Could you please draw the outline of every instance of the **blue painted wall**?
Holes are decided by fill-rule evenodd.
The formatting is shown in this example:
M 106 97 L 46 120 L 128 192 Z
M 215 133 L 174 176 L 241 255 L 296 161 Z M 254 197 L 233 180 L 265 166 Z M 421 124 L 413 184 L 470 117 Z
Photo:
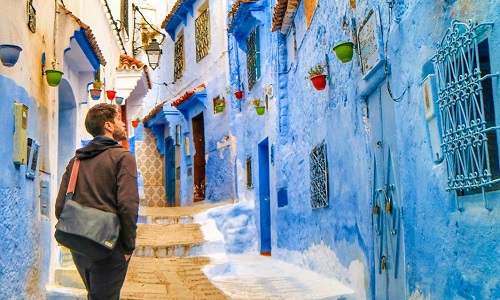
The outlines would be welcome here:
M 371 123 L 366 97 L 384 80 L 383 68 L 371 77 L 363 78 L 359 66 L 359 59 L 355 56 L 352 62 L 344 64 L 337 60 L 332 48 L 336 43 L 351 40 L 354 26 L 359 26 L 370 10 L 379 7 L 384 38 L 389 43 L 387 52 L 389 80 L 394 96 L 399 96 L 409 86 L 401 102 L 395 103 L 395 127 L 398 149 L 394 156 L 399 167 L 400 195 L 402 199 L 406 280 L 406 297 L 429 297 L 437 299 L 496 299 L 500 297 L 498 245 L 500 238 L 498 193 L 486 194 L 493 208 L 491 212 L 485 209 L 480 195 L 460 199 L 466 211 L 458 212 L 453 193 L 446 192 L 447 182 L 446 163 L 435 164 L 431 152 L 431 143 L 425 119 L 421 81 L 429 72 L 429 62 L 435 53 L 435 46 L 442 38 L 454 19 L 496 23 L 490 34 L 491 71 L 500 72 L 500 59 L 494 55 L 500 47 L 499 14 L 500 2 L 491 0 L 469 2 L 459 1 L 392 1 L 392 12 L 385 1 L 337 1 L 319 0 L 310 27 L 306 27 L 304 1 L 300 3 L 293 19 L 293 29 L 286 35 L 269 32 L 274 1 L 266 2 L 266 9 L 256 25 L 261 27 L 261 59 L 262 77 L 250 92 L 246 83 L 246 54 L 238 46 L 237 37 L 230 34 L 228 42 L 230 82 L 233 89 L 243 82 L 246 96 L 240 101 L 231 96 L 231 129 L 237 140 L 236 159 L 237 198 L 255 201 L 256 224 L 259 228 L 257 145 L 268 136 L 270 146 L 274 145 L 274 163 L 271 167 L 272 256 L 300 264 L 329 276 L 336 277 L 353 287 L 361 299 L 375 299 L 375 272 L 372 185 L 372 150 L 370 145 Z M 327 145 L 329 192 L 329 207 L 312 210 L 310 204 L 310 151 L 324 140 Z M 331 79 L 324 91 L 316 91 L 306 77 L 308 70 L 316 64 L 327 62 Z M 274 84 L 273 97 L 264 116 L 257 116 L 248 103 L 255 97 L 262 97 L 268 84 Z M 253 157 L 253 188 L 246 189 L 245 158 Z M 277 190 L 286 191 L 286 200 L 282 194 L 278 207 Z M 500 102 L 500 92 L 496 89 L 496 100 Z
M 39 283 L 47 284 L 48 277 L 49 261 L 42 261 L 42 251 L 50 251 L 50 222 L 47 217 L 40 215 L 39 194 L 40 179 L 49 180 L 49 176 L 41 175 L 37 170 L 35 180 L 25 178 L 26 165 L 13 165 L 14 100 L 29 107 L 27 132 L 29 137 L 34 138 L 41 144 L 38 167 L 48 173 L 46 156 L 49 146 L 44 135 L 46 124 L 41 124 L 39 117 L 46 114 L 46 109 L 42 106 L 37 107 L 37 101 L 29 96 L 26 91 L 10 79 L 0 75 L 0 89 L 2 96 L 0 103 L 0 125 L 4 132 L 0 136 L 0 189 L 0 193 L 2 200 L 2 212 L 0 216 L 0 281 L 1 297 L 5 299 L 32 298 L 39 298 Z

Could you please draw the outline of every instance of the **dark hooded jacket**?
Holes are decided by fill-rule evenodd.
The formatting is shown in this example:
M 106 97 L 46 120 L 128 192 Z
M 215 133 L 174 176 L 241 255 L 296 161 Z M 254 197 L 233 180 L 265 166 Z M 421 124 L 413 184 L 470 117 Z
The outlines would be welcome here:
M 119 240 L 125 254 L 131 255 L 135 247 L 139 200 L 137 181 L 137 168 L 135 159 L 132 153 L 123 149 L 115 140 L 101 136 L 97 136 L 86 147 L 76 150 L 76 157 L 81 161 L 76 184 L 73 200 L 83 205 L 118 214 L 121 225 Z M 55 210 L 56 219 L 59 219 L 64 205 L 66 193 L 74 161 L 74 157 L 69 163 L 63 176 L 56 201 Z

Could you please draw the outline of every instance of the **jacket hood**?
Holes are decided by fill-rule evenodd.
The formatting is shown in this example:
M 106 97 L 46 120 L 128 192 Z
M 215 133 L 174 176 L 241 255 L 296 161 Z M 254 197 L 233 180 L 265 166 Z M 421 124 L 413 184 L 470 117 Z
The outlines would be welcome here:
M 90 142 L 84 147 L 76 150 L 76 157 L 81 160 L 88 159 L 96 156 L 106 150 L 110 148 L 121 148 L 122 146 L 116 141 L 110 138 L 101 136 L 97 136 Z

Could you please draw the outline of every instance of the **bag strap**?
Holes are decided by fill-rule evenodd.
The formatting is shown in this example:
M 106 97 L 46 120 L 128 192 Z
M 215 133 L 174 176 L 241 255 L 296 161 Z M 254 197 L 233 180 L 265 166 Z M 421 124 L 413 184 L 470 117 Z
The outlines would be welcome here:
M 78 173 L 80 162 L 81 161 L 77 158 L 75 158 L 74 161 L 68 186 L 66 196 L 66 200 L 72 199 L 73 194 L 75 189 L 77 177 L 78 177 Z M 69 199 L 68 197 L 69 195 Z

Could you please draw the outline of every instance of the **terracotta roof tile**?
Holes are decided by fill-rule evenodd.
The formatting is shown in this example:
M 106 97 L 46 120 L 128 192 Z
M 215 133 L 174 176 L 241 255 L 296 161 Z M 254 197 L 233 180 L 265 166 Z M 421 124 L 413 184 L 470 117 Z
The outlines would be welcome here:
M 160 104 L 154 107 L 142 120 L 143 124 L 145 124 L 151 119 L 160 111 L 162 110 L 162 107 L 170 100 L 165 100 Z
M 146 77 L 148 88 L 151 89 L 152 87 L 152 83 L 148 69 L 148 66 L 139 60 L 135 58 L 128 56 L 124 54 L 121 54 L 119 63 L 118 68 L 119 70 L 123 70 L 125 69 L 130 70 L 134 68 L 134 69 L 141 70 L 141 68 L 144 72 Z
M 169 22 L 175 14 L 181 5 L 183 1 L 184 0 L 178 0 L 173 7 L 171 11 L 164 20 L 161 25 L 161 28 L 164 28 Z
M 285 34 L 292 22 L 293 16 L 299 4 L 300 0 L 278 0 L 274 8 L 271 32 L 272 31 L 282 30 L 280 31 Z
M 205 89 L 205 84 L 203 83 L 196 87 L 195 89 L 186 91 L 184 95 L 173 101 L 172 106 L 177 107 L 186 101 L 192 96 L 196 93 Z
M 102 66 L 106 66 L 106 61 L 99 47 L 94 35 L 93 35 L 92 31 L 88 25 L 83 22 L 70 11 L 65 7 L 60 4 L 59 7 L 63 12 L 72 18 L 84 29 L 87 39 L 88 40 L 92 50 L 96 56 Z
M 173 101 L 172 106 L 176 107 L 184 102 L 190 98 L 193 94 L 203 90 L 205 89 L 205 84 L 203 83 L 196 87 L 195 89 L 186 91 L 185 94 Z M 164 101 L 160 104 L 154 107 L 143 119 L 143 123 L 145 124 L 151 119 L 159 112 L 163 109 L 163 106 L 168 102 L 172 100 L 170 99 Z M 178 103 L 176 104 L 174 106 L 174 103 Z

